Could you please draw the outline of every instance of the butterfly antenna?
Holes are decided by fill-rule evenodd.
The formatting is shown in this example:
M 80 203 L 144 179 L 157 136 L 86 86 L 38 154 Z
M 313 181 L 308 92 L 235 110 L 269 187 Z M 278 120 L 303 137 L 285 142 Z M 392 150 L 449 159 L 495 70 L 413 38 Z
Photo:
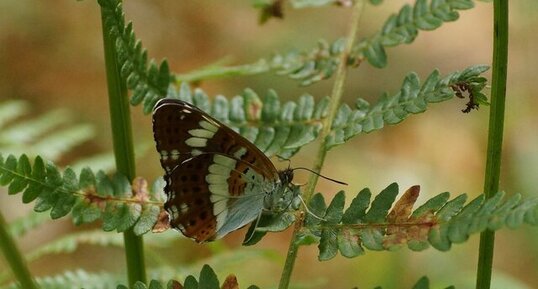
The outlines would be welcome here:
M 298 195 L 299 198 L 304 207 L 306 212 L 315 218 L 322 221 L 327 221 L 323 218 L 318 216 L 311 211 L 310 210 L 306 204 L 304 200 L 301 195 Z
M 308 182 L 304 182 L 306 183 L 291 183 L 294 185 L 300 187 L 302 187 L 308 184 Z
M 250 241 L 253 237 L 259 224 L 262 214 L 262 212 L 260 212 L 257 217 L 256 222 L 252 231 L 248 237 L 243 243 L 244 244 L 250 242 Z
M 290 159 L 277 154 L 276 157 L 281 161 L 290 161 Z
M 334 179 L 327 177 L 322 175 L 317 172 L 305 167 L 298 167 L 293 169 L 294 170 L 298 170 L 300 169 L 308 171 L 321 177 L 327 180 L 332 181 L 339 184 L 344 185 L 348 185 L 347 183 Z

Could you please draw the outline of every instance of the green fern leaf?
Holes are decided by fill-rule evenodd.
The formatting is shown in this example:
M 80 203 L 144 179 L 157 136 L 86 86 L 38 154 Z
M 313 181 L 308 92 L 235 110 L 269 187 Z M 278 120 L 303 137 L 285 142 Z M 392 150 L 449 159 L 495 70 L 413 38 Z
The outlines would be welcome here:
M 417 0 L 414 6 L 404 5 L 399 12 L 392 15 L 387 19 L 378 33 L 357 43 L 353 48 L 348 58 L 347 65 L 352 67 L 366 59 L 372 66 L 381 68 L 387 65 L 386 47 L 390 47 L 413 42 L 418 35 L 419 31 L 429 31 L 439 28 L 443 23 L 457 20 L 459 16 L 459 11 L 474 8 L 473 0 Z M 339 64 L 342 51 L 345 45 L 345 39 L 339 39 L 331 43 L 323 40 L 318 41 L 318 46 L 310 50 L 304 51 L 291 51 L 287 53 L 276 54 L 267 59 L 263 59 L 251 64 L 225 67 L 213 65 L 199 70 L 174 76 L 178 83 L 185 82 L 195 82 L 211 78 L 244 75 L 250 75 L 273 71 L 278 75 L 284 75 L 298 81 L 302 85 L 309 85 L 318 81 L 330 78 L 334 73 Z M 330 0 L 295 0 L 291 2 L 297 8 L 336 4 L 347 5 L 352 1 Z M 274 8 L 274 3 L 265 2 L 255 6 L 265 10 Z M 381 1 L 369 1 L 376 5 Z
M 364 100 L 358 99 L 355 110 L 344 104 L 339 108 L 332 125 L 332 130 L 327 141 L 327 149 L 343 143 L 358 134 L 371 132 L 383 128 L 385 124 L 396 124 L 402 121 L 410 115 L 425 112 L 428 104 L 449 100 L 455 95 L 462 97 L 462 93 L 459 87 L 464 87 L 469 93 L 470 102 L 465 110 L 472 106 L 477 107 L 477 103 L 473 102 L 474 96 L 485 86 L 481 74 L 487 70 L 488 66 L 472 66 L 460 72 L 454 72 L 441 79 L 437 70 L 431 73 L 421 86 L 418 77 L 415 73 L 410 73 L 404 80 L 401 89 L 397 94 L 380 98 L 376 104 L 372 106 Z
M 316 104 L 311 95 L 302 95 L 297 102 L 289 101 L 282 105 L 276 92 L 270 90 L 263 99 L 251 89 L 247 89 L 240 95 L 229 100 L 222 96 L 217 96 L 212 103 L 204 92 L 199 89 L 191 91 L 185 82 L 178 90 L 171 91 L 170 96 L 193 104 L 232 128 L 252 142 L 268 156 L 278 155 L 285 158 L 289 158 L 299 150 L 304 145 L 316 139 L 322 127 L 321 120 L 328 114 L 328 99 L 324 98 Z
M 168 97 L 180 99 L 193 104 L 239 132 L 269 156 L 278 155 L 287 159 L 295 154 L 300 148 L 316 139 L 322 127 L 322 121 L 328 112 L 329 98 L 324 98 L 316 103 L 311 95 L 303 95 L 295 102 L 290 100 L 282 105 L 276 92 L 270 90 L 263 99 L 250 89 L 246 89 L 241 95 L 228 100 L 222 96 L 217 96 L 212 104 L 204 92 L 199 89 L 191 90 L 184 82 L 179 89 L 170 89 Z M 334 119 L 331 132 L 326 143 L 327 150 L 344 142 L 361 133 L 366 133 L 383 128 L 385 124 L 397 124 L 412 114 L 424 112 L 429 104 L 449 100 L 455 95 L 463 97 L 463 90 L 468 92 L 471 105 L 476 107 L 477 103 L 473 101 L 485 85 L 484 78 L 479 76 L 489 68 L 485 66 L 472 66 L 460 72 L 454 72 L 442 78 L 437 70 L 431 73 L 422 85 L 414 72 L 410 74 L 404 79 L 401 90 L 395 95 L 382 97 L 374 106 L 359 98 L 354 109 L 346 104 L 341 105 Z
M 279 232 L 283 231 L 289 227 L 295 222 L 296 218 L 294 214 L 290 212 L 286 212 L 281 214 L 274 214 L 262 215 L 259 221 L 253 222 L 246 233 L 245 238 L 242 244 L 245 246 L 253 245 L 257 243 L 265 236 L 267 232 Z
M 236 277 L 233 275 L 229 275 L 226 279 L 221 286 L 216 274 L 210 266 L 205 263 L 202 268 L 198 279 L 191 275 L 187 276 L 184 281 L 183 285 L 179 282 L 175 280 L 171 280 L 167 282 L 166 288 L 173 289 L 177 288 L 192 289 L 209 289 L 232 288 L 239 288 Z M 141 282 L 137 282 L 134 288 L 143 289 L 160 289 L 165 288 L 162 284 L 164 284 L 156 280 L 152 280 L 149 284 L 149 286 L 147 286 Z M 127 287 L 123 285 L 120 285 L 115 288 L 122 289 Z M 253 285 L 247 288 L 259 288 Z
M 102 231 L 95 231 L 88 231 L 73 233 L 61 237 L 51 242 L 46 243 L 26 255 L 26 259 L 29 261 L 34 261 L 44 256 L 53 254 L 70 253 L 75 251 L 81 244 L 96 245 L 104 247 L 108 246 L 123 247 L 123 240 L 120 234 L 109 234 Z
M 141 42 L 137 40 L 133 28 L 132 23 L 125 25 L 125 17 L 122 7 L 121 1 L 113 0 L 99 0 L 98 2 L 101 6 L 104 19 L 104 30 L 108 32 L 116 40 L 115 43 L 117 54 L 117 60 L 121 69 L 121 74 L 127 86 L 132 91 L 131 104 L 136 105 L 143 103 L 144 109 L 144 113 L 150 113 L 158 100 L 166 95 L 171 78 L 168 64 L 166 60 L 157 65 L 153 60 L 148 63 L 146 50 L 142 48 Z
M 19 100 L 10 100 L 0 104 L 0 127 L 3 131 L 5 130 L 4 126 L 11 121 L 25 114 L 29 110 L 29 106 L 27 102 Z M 0 142 L 5 142 L 4 138 L 0 138 Z
M 27 154 L 33 156 L 40 155 L 45 158 L 54 160 L 58 158 L 74 147 L 92 138 L 95 136 L 95 129 L 91 126 L 87 124 L 80 124 L 72 125 L 73 119 L 72 115 L 63 110 L 55 110 L 42 115 L 35 116 L 28 120 L 13 120 L 24 115 L 28 111 L 29 103 L 20 101 L 7 101 L 0 104 L 0 126 L 2 129 L 0 132 L 0 149 L 5 155 L 10 154 L 18 155 Z M 19 185 L 23 184 L 14 184 L 14 186 Z
M 198 285 L 198 289 L 215 289 L 220 288 L 220 285 L 217 277 L 215 273 L 212 268 L 207 265 L 204 265 L 200 273 L 199 283 Z
M 470 9 L 474 7 L 473 1 L 469 0 L 452 1 L 448 0 L 417 0 L 414 6 L 408 5 L 404 5 L 397 14 L 390 16 L 385 23 L 381 31 L 372 37 L 366 39 L 357 44 L 350 56 L 351 59 L 359 59 L 366 58 L 371 65 L 378 68 L 386 67 L 386 53 L 384 47 L 389 47 L 398 45 L 411 43 L 417 36 L 420 30 L 433 30 L 438 28 L 445 22 L 455 21 L 459 16 L 458 10 L 463 10 Z
M 333 258 L 337 254 L 338 250 L 338 230 L 335 228 L 323 230 L 321 234 L 320 243 L 318 247 L 320 251 L 319 260 L 328 260 Z M 327 208 L 321 224 L 328 224 L 329 226 L 338 224 L 341 220 L 343 215 L 343 210 L 345 202 L 345 195 L 344 191 L 339 191 L 341 192 L 337 193 Z
M 413 287 L 413 289 L 428 289 L 430 288 L 429 284 L 429 280 L 426 276 L 422 276 Z
M 157 181 L 152 190 L 148 190 L 148 186 L 145 180 L 137 178 L 133 181 L 134 187 L 129 183 L 126 177 L 117 174 L 110 179 L 104 172 L 100 171 L 96 175 L 89 169 L 83 169 L 78 177 L 76 172 L 68 167 L 62 172 L 51 162 L 45 163 L 40 156 L 36 158 L 32 167 L 27 156 L 23 155 L 17 159 L 14 155 L 9 155 L 6 160 L 0 153 L 0 185 L 9 186 L 8 193 L 13 194 L 23 192 L 23 201 L 27 203 L 35 200 L 34 211 L 39 212 L 50 211 L 50 217 L 54 219 L 59 218 L 72 212 L 74 224 L 88 223 L 103 218 L 103 230 L 108 231 L 115 230 L 121 232 L 134 227 L 136 234 L 143 234 L 149 231 L 157 221 L 164 197 L 157 191 L 162 190 L 162 180 Z
M 339 252 L 346 257 L 354 257 L 364 254 L 364 248 L 371 250 L 394 250 L 405 245 L 412 250 L 421 251 L 431 246 L 442 251 L 449 250 L 452 243 L 460 243 L 466 241 L 470 235 L 488 230 L 498 230 L 504 226 L 515 228 L 523 224 L 538 225 L 538 198 L 524 200 L 518 195 L 506 198 L 502 192 L 487 200 L 482 195 L 465 205 L 466 195 L 461 195 L 449 201 L 449 193 L 442 193 L 430 199 L 416 209 L 412 209 L 419 195 L 420 190 L 418 186 L 411 187 L 397 201 L 398 185 L 394 183 L 385 188 L 370 204 L 370 191 L 364 188 L 355 198 L 348 209 L 342 212 L 344 201 L 344 192 L 338 193 L 327 208 L 322 194 L 315 194 L 309 203 L 310 213 L 306 215 L 305 222 L 301 234 L 300 245 L 314 241 L 319 242 L 319 260 L 327 260 L 333 258 Z
M 79 288 L 92 289 L 113 288 L 122 281 L 124 277 L 103 272 L 101 273 L 90 273 L 81 269 L 74 271 L 68 271 L 55 276 L 37 277 L 35 279 L 40 289 L 66 289 Z M 4 289 L 20 289 L 19 284 L 12 284 L 1 288 Z
M 9 231 L 13 238 L 19 238 L 21 237 L 31 230 L 40 226 L 50 220 L 46 215 L 33 212 L 29 212 L 28 214 L 13 221 L 9 225 Z
M 267 59 L 263 59 L 251 64 L 224 67 L 220 66 L 211 66 L 183 74 L 179 74 L 174 76 L 176 83 L 191 82 L 195 82 L 211 78 L 244 75 L 252 75 L 272 71 L 276 74 L 286 76 L 297 81 L 304 86 L 329 78 L 334 74 L 340 60 L 340 55 L 344 49 L 345 43 L 345 39 L 338 39 L 332 43 L 322 40 L 318 41 L 318 46 L 308 51 L 299 51 L 293 50 L 286 53 L 275 54 Z M 350 59 L 350 65 L 356 65 L 355 59 Z
M 187 289 L 198 289 L 198 282 L 194 276 L 187 276 L 184 282 L 184 288 Z
M 355 223 L 360 219 L 364 218 L 367 209 L 370 203 L 371 194 L 370 189 L 366 188 L 361 190 L 358 194 L 353 200 L 349 207 L 345 212 L 342 218 L 342 222 L 345 224 L 350 224 Z
M 51 241 L 40 244 L 41 245 L 24 256 L 27 261 L 34 261 L 38 259 L 43 258 L 49 255 L 64 254 L 71 253 L 78 249 L 82 245 L 87 245 L 105 247 L 115 247 L 122 248 L 124 245 L 122 236 L 118 234 L 112 234 L 98 230 L 91 230 L 87 231 L 81 231 L 61 236 Z M 153 235 L 145 240 L 145 244 L 151 247 L 161 247 L 165 244 L 172 241 L 171 237 L 164 237 Z M 35 214 L 38 216 L 43 216 L 43 214 Z

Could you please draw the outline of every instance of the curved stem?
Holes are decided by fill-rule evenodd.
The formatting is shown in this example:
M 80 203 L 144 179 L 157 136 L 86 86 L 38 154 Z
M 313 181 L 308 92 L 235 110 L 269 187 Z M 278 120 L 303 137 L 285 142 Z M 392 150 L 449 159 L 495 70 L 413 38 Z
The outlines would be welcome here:
M 339 64 L 336 74 L 331 94 L 331 101 L 328 115 L 324 120 L 323 127 L 320 134 L 321 142 L 318 148 L 317 156 L 313 165 L 313 170 L 319 173 L 323 165 L 327 151 L 326 147 L 327 141 L 327 136 L 331 133 L 333 121 L 340 104 L 344 89 L 344 85 L 347 75 L 347 61 L 353 47 L 357 34 L 359 21 L 364 5 L 362 0 L 356 2 L 351 16 L 350 27 L 345 48 L 340 57 Z M 314 192 L 319 176 L 316 174 L 311 174 L 307 186 L 303 195 L 305 202 L 308 203 Z
M 26 262 L 17 246 L 15 242 L 12 238 L 8 231 L 7 225 L 3 216 L 0 211 L 0 247 L 7 262 L 22 288 L 34 289 L 38 288 L 27 266 Z
M 507 72 L 508 54 L 508 0 L 494 0 L 494 45 L 493 58 L 492 81 L 492 89 L 488 139 L 487 157 L 484 188 L 484 192 L 487 198 L 491 197 L 499 191 L 499 185 L 502 145 L 505 104 Z M 492 269 L 494 242 L 495 235 L 493 231 L 487 230 L 481 234 L 480 241 L 476 288 L 485 289 L 490 288 Z
M 327 118 L 325 118 L 321 135 L 321 142 L 318 148 L 317 156 L 313 165 L 313 170 L 319 172 L 324 162 L 327 151 L 326 147 L 327 137 L 331 132 L 332 123 L 338 109 L 344 89 L 344 85 L 347 74 L 347 63 L 348 57 L 351 51 L 357 35 L 359 21 L 364 5 L 364 0 L 357 0 L 353 9 L 350 21 L 350 28 L 348 33 L 346 46 L 341 55 L 333 86 L 329 111 Z M 284 266 L 278 289 L 286 289 L 288 288 L 298 251 L 299 247 L 297 240 L 297 236 L 303 225 L 300 215 L 297 219 Z M 311 174 L 303 196 L 305 203 L 309 202 L 314 192 L 319 176 L 316 174 Z
M 101 8 L 101 18 L 102 22 L 105 59 L 108 89 L 111 123 L 113 141 L 114 153 L 116 163 L 117 171 L 125 176 L 131 181 L 135 175 L 135 163 L 130 112 L 126 85 L 120 74 L 120 68 L 116 60 L 115 39 L 112 38 L 109 32 L 104 30 L 105 24 L 105 16 Z M 146 277 L 143 244 L 143 238 L 135 235 L 131 228 L 124 233 L 124 241 L 129 285 L 133 286 L 136 281 L 141 281 L 146 283 Z

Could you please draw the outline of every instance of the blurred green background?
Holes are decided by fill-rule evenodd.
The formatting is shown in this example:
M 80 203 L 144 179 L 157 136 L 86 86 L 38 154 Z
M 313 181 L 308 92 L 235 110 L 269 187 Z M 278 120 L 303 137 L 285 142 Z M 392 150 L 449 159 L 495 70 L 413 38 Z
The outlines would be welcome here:
M 90 141 L 80 145 L 57 161 L 64 166 L 79 158 L 111 150 L 111 142 L 104 70 L 99 8 L 95 1 L 53 1 L 1 0 L 0 6 L 0 103 L 13 99 L 28 100 L 35 116 L 57 108 L 65 108 L 73 114 L 76 122 L 94 125 L 96 136 Z M 348 204 L 353 195 L 364 187 L 370 187 L 375 194 L 392 182 L 398 182 L 402 190 L 419 183 L 422 193 L 418 203 L 441 192 L 466 193 L 473 197 L 482 192 L 486 147 L 488 107 L 462 115 L 465 101 L 455 99 L 450 102 L 434 105 L 424 114 L 412 116 L 401 124 L 366 135 L 360 135 L 345 145 L 331 151 L 323 171 L 328 176 L 348 182 Z M 313 48 L 320 37 L 332 41 L 346 34 L 349 10 L 338 7 L 297 10 L 286 7 L 284 20 L 272 20 L 260 27 L 257 22 L 257 11 L 250 6 L 250 1 L 182 1 L 163 0 L 159 1 L 125 1 L 126 17 L 134 22 L 135 31 L 154 59 L 168 58 L 173 72 L 184 73 L 224 58 L 232 59 L 232 64 L 251 63 L 274 52 Z M 379 284 L 385 288 L 409 288 L 422 275 L 430 276 L 435 289 L 454 284 L 458 288 L 473 288 L 479 238 L 476 234 L 466 244 L 456 245 L 446 254 L 431 249 L 418 253 L 403 249 L 397 252 L 369 252 L 364 256 L 350 260 L 340 256 L 328 262 L 317 262 L 316 247 L 303 247 L 299 253 L 292 282 L 299 288 L 371 288 Z M 444 74 L 476 64 L 490 64 L 492 51 L 492 4 L 476 1 L 476 8 L 461 12 L 460 19 L 431 32 L 421 32 L 413 44 L 387 49 L 389 66 L 381 71 L 365 64 L 349 73 L 344 100 L 350 104 L 359 96 L 373 102 L 384 92 L 395 93 L 407 72 L 415 71 L 423 78 L 437 67 Z M 538 102 L 537 94 L 538 40 L 536 36 L 538 1 L 511 1 L 509 69 L 501 188 L 510 194 L 518 192 L 528 197 L 537 196 L 538 180 Z M 146 236 L 154 246 L 148 254 L 148 265 L 154 267 L 171 263 L 178 270 L 187 265 L 198 271 L 204 261 L 213 264 L 220 277 L 235 272 L 241 285 L 255 284 L 268 289 L 278 283 L 290 233 L 272 234 L 254 248 L 240 249 L 244 229 L 212 245 L 197 245 L 172 231 L 158 236 Z M 538 288 L 538 230 L 527 226 L 517 230 L 498 231 L 494 263 L 494 288 Z M 46 257 L 31 263 L 31 270 L 37 275 L 49 275 L 80 267 L 90 271 L 124 272 L 122 249 L 86 245 L 72 253 Z M 284 77 L 264 75 L 206 81 L 200 85 L 209 95 L 234 96 L 247 86 L 262 94 L 273 88 L 283 97 L 293 99 L 307 92 L 318 98 L 330 94 L 332 79 L 305 88 Z M 150 116 L 142 115 L 140 107 L 132 107 L 135 142 L 150 148 L 138 157 L 138 174 L 152 180 L 162 174 L 157 155 L 153 150 Z M 20 246 L 27 251 L 67 233 L 97 226 L 75 227 L 67 218 L 44 225 L 20 240 Z M 382 6 L 367 6 L 359 29 L 361 38 L 373 34 L 390 14 L 409 1 L 386 1 Z M 6 189 L 0 188 L 0 208 L 9 220 L 25 215 L 32 207 L 21 203 L 20 196 L 7 196 Z M 292 161 L 293 166 L 312 165 L 315 143 L 304 148 Z M 343 187 L 321 180 L 317 189 L 330 197 Z M 297 182 L 305 181 L 308 175 L 298 175 Z M 5 264 L 0 263 L 0 271 L 6 270 Z M 276 164 L 285 168 L 287 162 Z

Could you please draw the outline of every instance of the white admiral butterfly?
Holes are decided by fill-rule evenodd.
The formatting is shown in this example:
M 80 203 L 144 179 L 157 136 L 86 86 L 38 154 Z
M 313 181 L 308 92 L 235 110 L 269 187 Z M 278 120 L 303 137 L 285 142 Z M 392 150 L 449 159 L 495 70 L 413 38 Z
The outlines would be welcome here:
M 167 198 L 164 207 L 169 215 L 170 226 L 181 231 L 184 235 L 198 242 L 212 241 L 242 227 L 258 218 L 263 211 L 278 212 L 287 209 L 295 196 L 290 187 L 293 176 L 293 170 L 289 168 L 281 171 L 277 170 L 267 156 L 249 141 L 228 127 L 191 104 L 177 99 L 162 99 L 156 105 L 153 112 L 153 127 L 157 150 L 160 154 L 161 165 L 165 170 L 165 191 Z

